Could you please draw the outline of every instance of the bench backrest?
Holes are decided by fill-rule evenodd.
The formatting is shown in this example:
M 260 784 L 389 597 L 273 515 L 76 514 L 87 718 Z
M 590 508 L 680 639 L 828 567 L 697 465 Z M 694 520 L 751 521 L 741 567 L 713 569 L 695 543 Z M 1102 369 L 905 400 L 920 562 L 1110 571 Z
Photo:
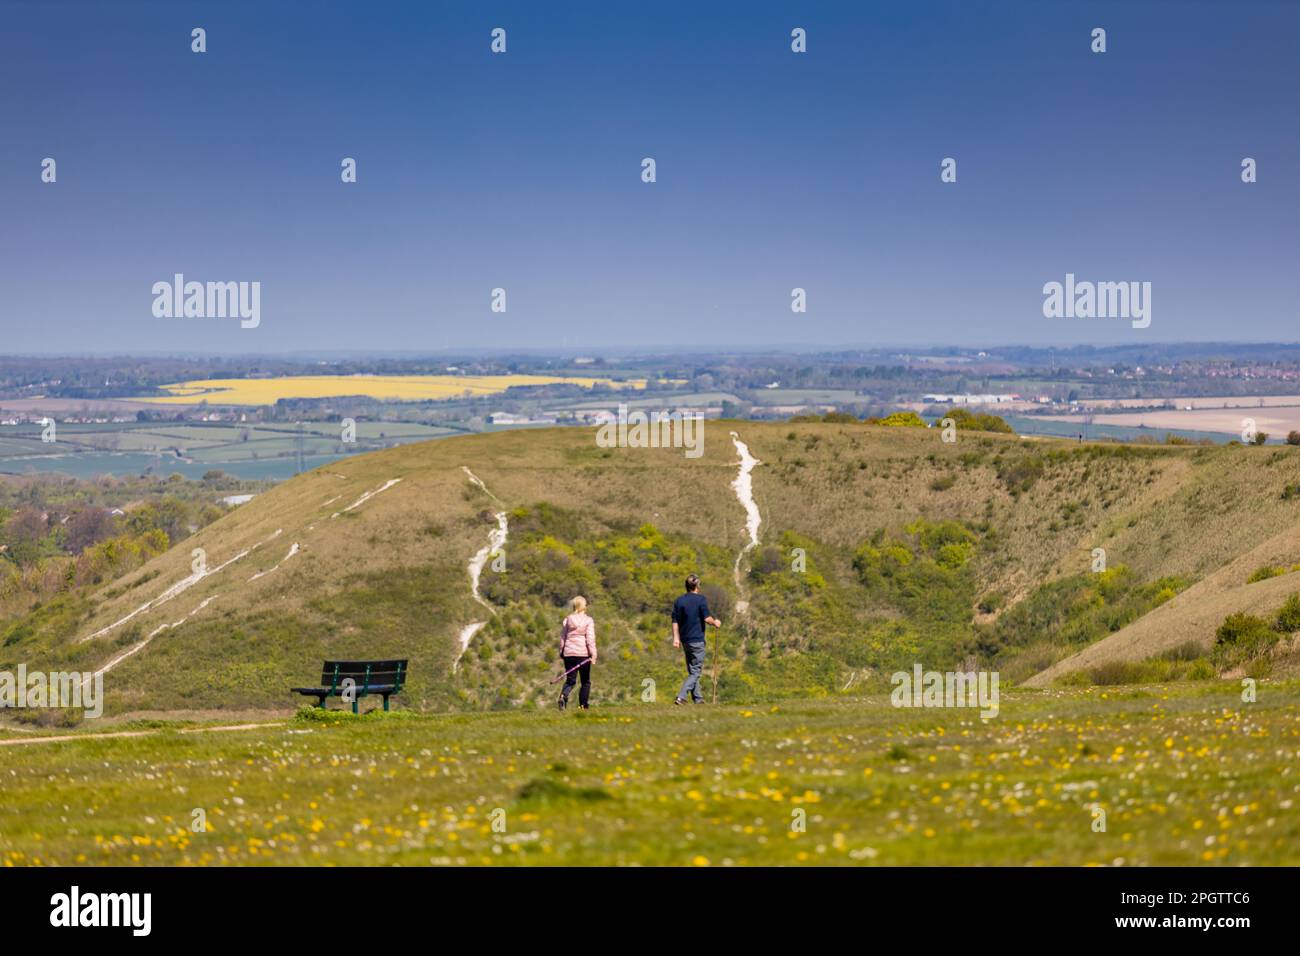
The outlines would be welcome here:
M 364 694 L 370 687 L 381 686 L 392 686 L 395 692 L 401 688 L 405 681 L 408 660 L 352 661 L 326 661 L 323 666 L 322 685 L 336 691 L 341 687 L 344 680 L 350 678 L 354 681 L 357 693 Z

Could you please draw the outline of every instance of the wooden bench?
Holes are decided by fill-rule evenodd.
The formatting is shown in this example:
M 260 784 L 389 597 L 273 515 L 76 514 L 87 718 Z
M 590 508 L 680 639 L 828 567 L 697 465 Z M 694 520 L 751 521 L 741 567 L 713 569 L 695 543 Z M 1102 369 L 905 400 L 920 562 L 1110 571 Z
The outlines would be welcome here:
M 332 696 L 345 697 L 350 686 L 352 690 L 351 704 L 353 713 L 358 713 L 358 705 L 361 697 L 372 694 L 383 695 L 383 711 L 389 711 L 389 697 L 402 691 L 407 672 L 408 660 L 379 660 L 375 661 L 324 661 L 320 687 L 290 687 L 291 692 L 318 697 L 318 707 L 326 710 L 326 699 Z

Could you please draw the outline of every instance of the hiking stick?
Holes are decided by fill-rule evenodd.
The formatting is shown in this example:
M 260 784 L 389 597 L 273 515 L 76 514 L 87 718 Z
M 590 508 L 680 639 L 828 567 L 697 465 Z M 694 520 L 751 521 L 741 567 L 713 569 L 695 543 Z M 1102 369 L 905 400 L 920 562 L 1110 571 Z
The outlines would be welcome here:
M 552 684 L 556 683 L 568 676 L 569 674 L 578 669 L 591 660 L 591 658 L 586 658 L 573 667 L 568 669 L 563 673 L 553 678 L 550 682 Z
M 717 692 L 718 672 L 720 648 L 720 628 L 716 628 L 718 633 L 715 636 L 715 647 L 713 663 L 712 679 L 713 683 L 712 692 L 712 703 L 716 705 L 717 699 Z

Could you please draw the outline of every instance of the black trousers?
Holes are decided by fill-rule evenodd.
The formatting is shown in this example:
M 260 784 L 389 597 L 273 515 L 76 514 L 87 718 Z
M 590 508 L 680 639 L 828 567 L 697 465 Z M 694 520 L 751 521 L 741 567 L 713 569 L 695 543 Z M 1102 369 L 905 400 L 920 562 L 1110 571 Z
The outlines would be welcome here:
M 590 679 L 591 663 L 589 659 L 578 656 L 565 656 L 563 659 L 566 671 L 573 668 L 581 661 L 587 660 L 582 666 L 568 674 L 561 693 L 562 697 L 567 701 L 573 687 L 581 676 L 581 686 L 579 694 L 579 704 L 584 707 L 588 705 L 590 690 Z

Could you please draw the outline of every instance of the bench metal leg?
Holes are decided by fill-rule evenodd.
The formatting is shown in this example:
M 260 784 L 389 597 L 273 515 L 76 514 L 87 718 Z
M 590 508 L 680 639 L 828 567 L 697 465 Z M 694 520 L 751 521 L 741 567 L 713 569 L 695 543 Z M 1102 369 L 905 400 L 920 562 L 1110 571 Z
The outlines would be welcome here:
M 383 710 L 388 713 L 389 710 L 389 695 L 384 693 L 383 698 Z
M 326 709 L 326 698 L 323 696 L 318 696 L 318 707 L 321 709 Z
M 352 711 L 355 715 L 359 713 L 359 697 L 354 696 L 352 702 Z

